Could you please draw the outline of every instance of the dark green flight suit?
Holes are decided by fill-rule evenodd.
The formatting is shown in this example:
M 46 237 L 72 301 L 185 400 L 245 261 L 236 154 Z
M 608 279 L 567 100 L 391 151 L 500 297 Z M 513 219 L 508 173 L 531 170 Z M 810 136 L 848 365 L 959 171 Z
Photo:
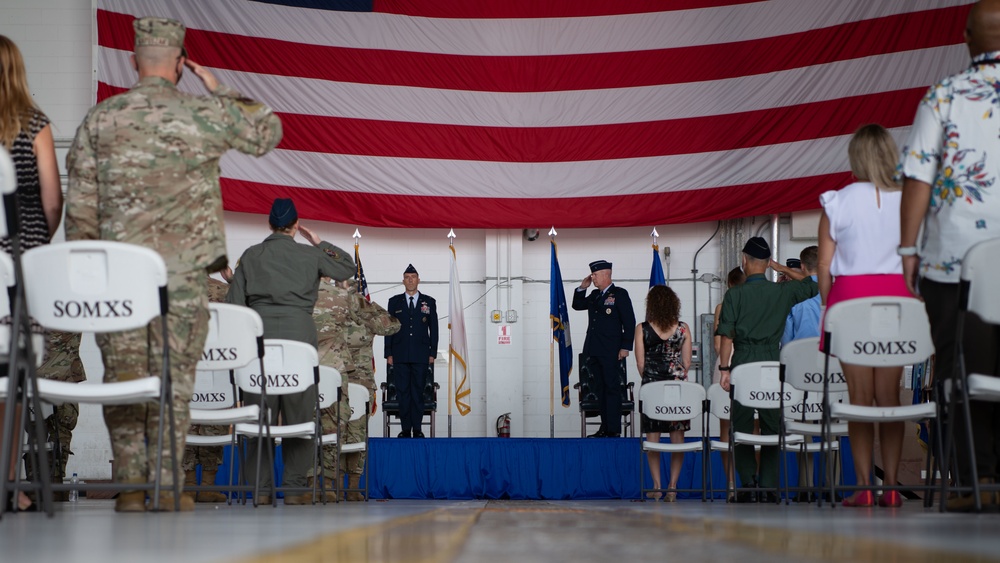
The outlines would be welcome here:
M 716 335 L 729 337 L 734 341 L 731 368 L 751 362 L 779 360 L 779 345 L 790 310 L 796 304 L 818 294 L 817 284 L 809 277 L 802 280 L 779 283 L 770 282 L 762 273 L 749 276 L 744 284 L 730 289 L 724 297 Z M 741 445 L 734 448 L 736 469 L 744 486 L 748 486 L 755 481 L 756 465 L 753 446 Z M 761 449 L 760 487 L 773 488 L 777 486 L 779 453 L 776 447 L 766 447 Z M 736 432 L 753 433 L 753 409 L 734 403 L 732 411 L 732 428 Z M 773 435 L 779 432 L 779 409 L 758 409 L 761 435 Z
M 347 252 L 325 241 L 316 246 L 296 243 L 291 236 L 276 231 L 262 242 L 247 249 L 240 258 L 226 298 L 226 302 L 250 306 L 261 315 L 264 326 L 264 337 L 299 341 L 317 346 L 316 326 L 312 317 L 321 276 L 341 281 L 355 275 L 355 264 Z M 283 424 L 295 424 L 314 420 L 316 389 L 314 385 L 307 392 L 278 396 L 269 395 L 267 401 L 271 414 L 271 424 L 277 424 L 280 411 Z M 283 440 L 282 453 L 284 465 L 283 486 L 306 487 L 306 476 L 312 465 L 312 444 L 311 440 Z M 247 460 L 256 458 L 256 440 L 251 440 L 247 449 Z M 270 489 L 270 471 L 261 476 L 261 491 Z M 249 483 L 255 479 L 255 465 L 249 463 L 246 472 Z M 245 394 L 246 403 L 253 404 L 259 401 L 259 395 Z

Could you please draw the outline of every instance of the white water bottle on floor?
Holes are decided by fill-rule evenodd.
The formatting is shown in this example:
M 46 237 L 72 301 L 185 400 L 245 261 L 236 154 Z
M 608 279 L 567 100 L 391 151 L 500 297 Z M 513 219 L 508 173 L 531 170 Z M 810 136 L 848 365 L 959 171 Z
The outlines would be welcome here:
M 78 477 L 77 473 L 73 473 L 69 483 L 73 486 L 72 487 L 69 492 L 68 499 L 69 502 L 77 502 L 78 500 L 79 493 L 77 488 L 80 481 Z

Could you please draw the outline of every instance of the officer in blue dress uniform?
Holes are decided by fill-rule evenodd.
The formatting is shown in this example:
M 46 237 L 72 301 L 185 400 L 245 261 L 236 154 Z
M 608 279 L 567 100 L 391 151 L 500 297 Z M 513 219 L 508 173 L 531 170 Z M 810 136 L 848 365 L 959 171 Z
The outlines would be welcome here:
M 632 349 L 636 322 L 632 305 L 628 292 L 612 283 L 612 264 L 602 259 L 589 264 L 591 274 L 582 280 L 581 286 L 575 290 L 572 305 L 573 310 L 587 310 L 589 322 L 583 351 L 584 361 L 594 377 L 596 392 L 600 406 L 601 424 L 600 429 L 589 437 L 617 437 L 621 435 L 622 399 L 621 360 L 627 357 Z M 598 288 L 587 295 L 586 291 L 592 283 Z
M 404 272 L 403 281 L 405 292 L 389 299 L 387 310 L 401 322 L 401 330 L 385 338 L 384 355 L 388 365 L 393 366 L 395 384 L 399 401 L 399 414 L 402 430 L 398 437 L 424 438 L 421 426 L 424 409 L 423 392 L 429 367 L 435 360 L 438 342 L 438 319 L 435 299 L 418 291 L 419 275 L 411 263 Z

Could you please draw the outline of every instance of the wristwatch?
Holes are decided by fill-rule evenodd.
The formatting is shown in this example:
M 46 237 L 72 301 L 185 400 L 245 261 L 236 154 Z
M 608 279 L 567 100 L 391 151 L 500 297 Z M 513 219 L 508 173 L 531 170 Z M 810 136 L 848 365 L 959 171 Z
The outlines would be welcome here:
M 896 251 L 898 255 L 903 256 L 914 256 L 918 254 L 918 248 L 915 246 L 899 246 Z
M 729 371 L 731 370 L 731 366 L 720 366 L 719 369 L 720 373 L 722 371 Z

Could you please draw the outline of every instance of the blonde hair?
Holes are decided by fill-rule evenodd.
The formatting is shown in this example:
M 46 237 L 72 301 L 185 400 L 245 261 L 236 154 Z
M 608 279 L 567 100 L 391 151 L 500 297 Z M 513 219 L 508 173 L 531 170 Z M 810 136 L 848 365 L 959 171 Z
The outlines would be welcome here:
M 14 140 L 21 131 L 29 128 L 33 112 L 38 110 L 32 98 L 28 87 L 27 76 L 22 55 L 16 44 L 7 37 L 0 34 L 0 141 L 8 150 L 12 147 Z
M 879 188 L 885 190 L 897 190 L 902 189 L 895 177 L 896 168 L 899 156 L 897 146 L 893 138 L 885 128 L 877 124 L 868 124 L 859 128 L 853 135 L 849 143 L 848 152 L 851 170 L 855 177 L 860 181 L 871 182 Z

